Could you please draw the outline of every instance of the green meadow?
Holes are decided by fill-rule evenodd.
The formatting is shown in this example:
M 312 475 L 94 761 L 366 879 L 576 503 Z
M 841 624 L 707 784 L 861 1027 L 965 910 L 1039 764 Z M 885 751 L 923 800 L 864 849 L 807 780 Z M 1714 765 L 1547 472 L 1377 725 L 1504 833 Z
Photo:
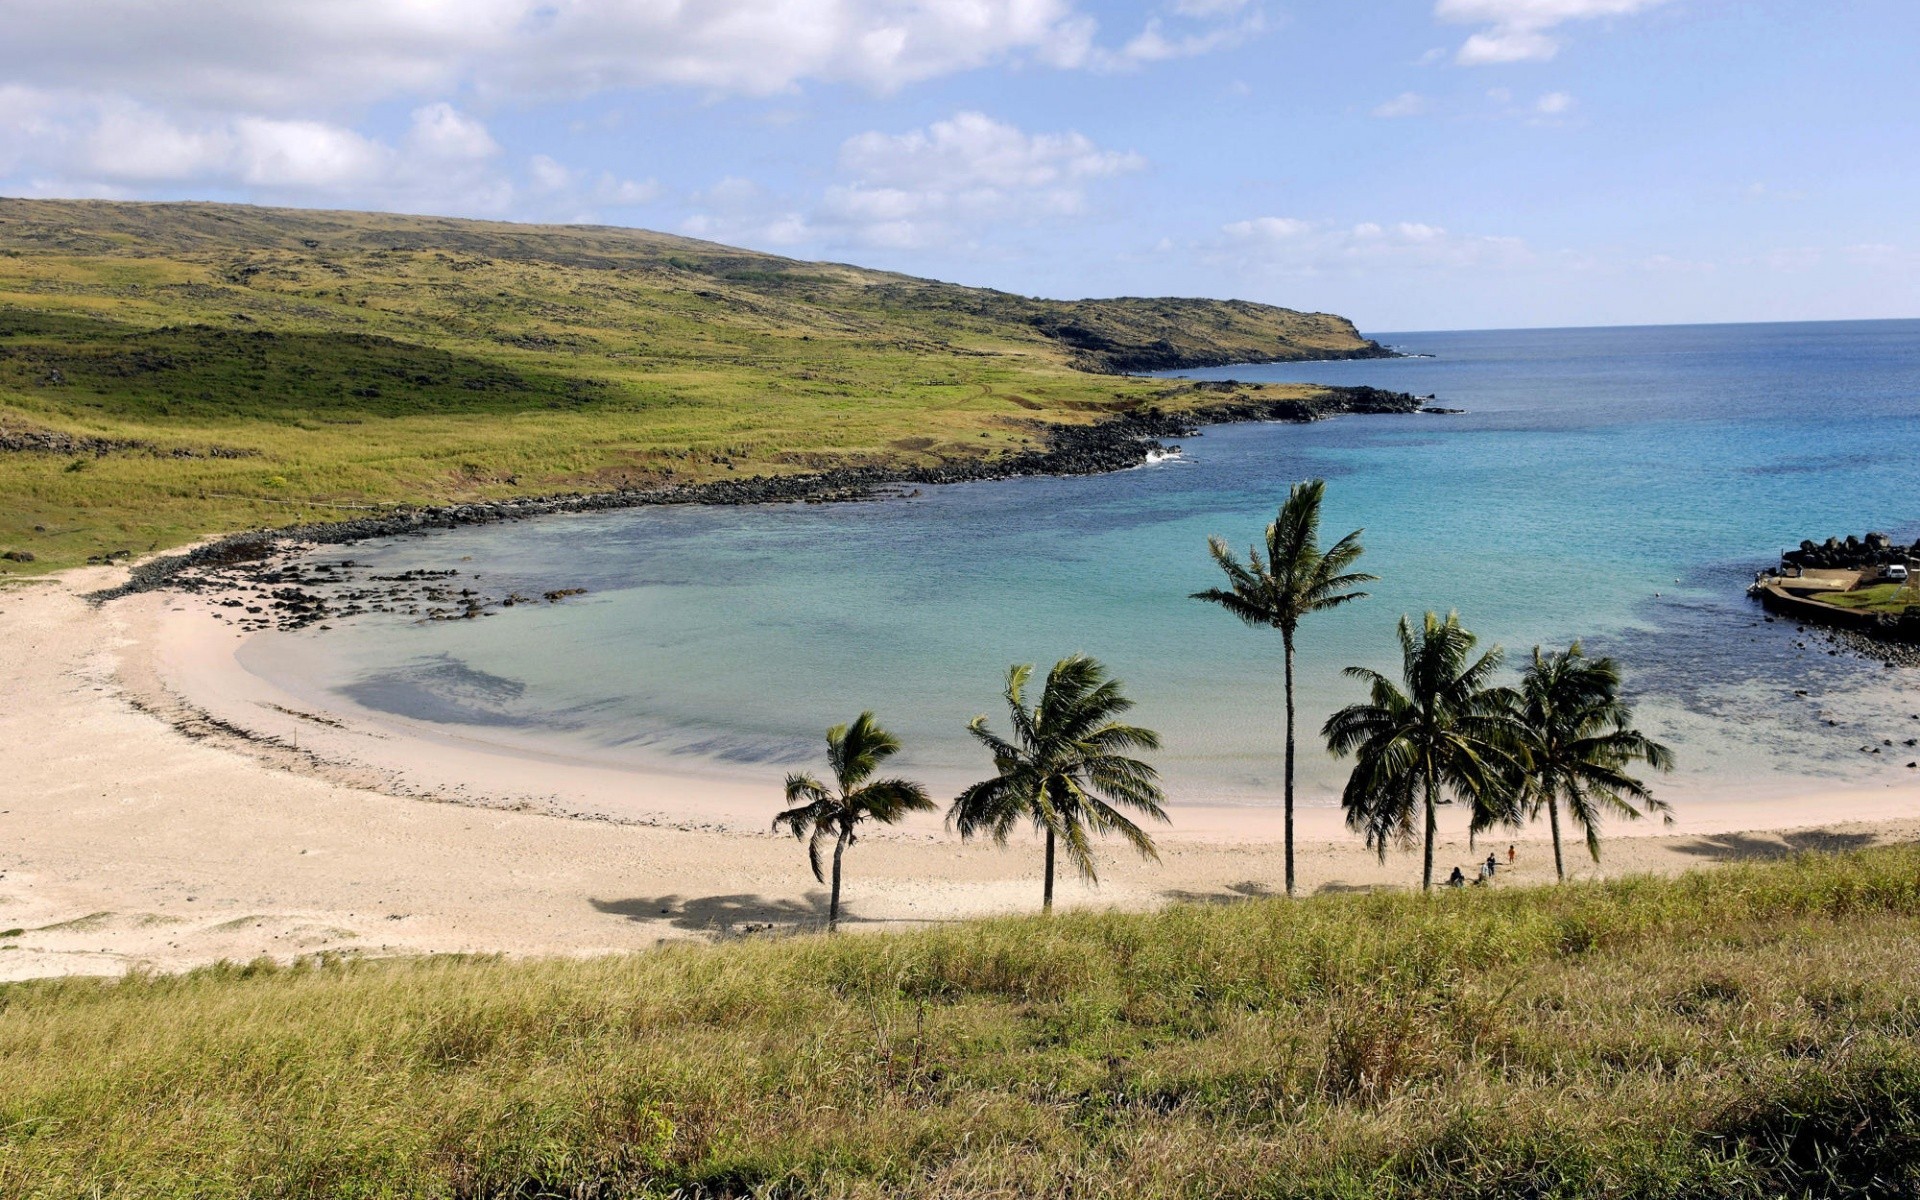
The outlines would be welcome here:
M 838 265 L 801 262 L 641 231 L 198 205 L 0 200 L 0 448 L 0 506 L 0 549 L 33 553 L 32 565 L 0 564 L 13 572 L 52 570 L 120 550 L 140 554 L 212 533 L 337 517 L 356 508 L 706 481 L 735 473 L 793 473 L 851 464 L 931 464 L 1031 448 L 1050 422 L 1084 422 L 1146 406 L 1198 407 L 1207 397 L 1115 371 L 1368 350 L 1345 319 L 1237 302 L 1154 300 L 1049 302 Z M 67 435 L 51 448 L 16 448 L 22 432 Z

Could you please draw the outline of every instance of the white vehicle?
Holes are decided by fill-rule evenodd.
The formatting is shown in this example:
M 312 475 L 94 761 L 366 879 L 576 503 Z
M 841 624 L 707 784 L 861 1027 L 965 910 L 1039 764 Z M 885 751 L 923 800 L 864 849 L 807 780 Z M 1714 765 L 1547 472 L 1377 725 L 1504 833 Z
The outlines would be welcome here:
M 1890 564 L 1882 567 L 1880 574 L 1880 578 L 1885 581 L 1904 583 L 1909 579 L 1909 571 L 1907 566 L 1902 564 Z

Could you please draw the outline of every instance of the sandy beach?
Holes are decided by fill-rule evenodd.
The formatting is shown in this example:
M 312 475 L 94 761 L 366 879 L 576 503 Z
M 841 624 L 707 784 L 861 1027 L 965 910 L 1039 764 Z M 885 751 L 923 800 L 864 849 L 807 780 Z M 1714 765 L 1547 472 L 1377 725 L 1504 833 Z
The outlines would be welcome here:
M 642 948 L 664 940 L 777 931 L 815 923 L 826 902 L 797 845 L 766 830 L 779 799 L 779 778 L 645 774 L 466 744 L 445 731 L 368 721 L 280 694 L 234 661 L 241 634 L 208 617 L 208 599 L 154 592 L 95 606 L 81 596 L 123 578 L 123 568 L 93 568 L 0 589 L 0 748 L 0 930 L 0 979 L 141 969 L 172 971 L 216 961 L 334 952 L 373 955 L 434 953 L 587 954 Z M 1672 873 L 1724 861 L 1920 838 L 1920 780 L 1900 772 L 1877 784 L 1796 792 L 1674 794 L 1678 820 L 1615 825 L 1600 868 L 1570 846 L 1577 874 Z M 1038 907 L 1039 861 L 1032 845 L 962 845 L 932 820 L 869 835 L 847 855 L 849 928 L 893 928 Z M 1179 804 L 1156 863 L 1108 846 L 1098 887 L 1064 879 L 1061 904 L 1133 908 L 1267 894 L 1282 879 L 1279 811 Z M 1300 877 L 1307 892 L 1417 884 L 1418 859 L 1395 854 L 1383 865 L 1343 828 L 1338 810 L 1318 805 L 1300 811 Z M 1517 840 L 1517 862 L 1495 886 L 1550 880 L 1553 856 L 1543 828 Z M 1471 862 L 1462 813 L 1444 812 L 1440 868 Z

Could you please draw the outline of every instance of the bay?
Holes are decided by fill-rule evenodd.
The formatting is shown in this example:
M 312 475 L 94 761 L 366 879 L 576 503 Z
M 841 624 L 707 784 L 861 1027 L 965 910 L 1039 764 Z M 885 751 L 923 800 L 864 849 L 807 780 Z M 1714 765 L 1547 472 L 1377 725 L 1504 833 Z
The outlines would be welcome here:
M 1465 413 L 1209 427 L 1170 461 L 1108 476 L 960 485 L 883 503 L 635 510 L 458 530 L 353 547 L 351 557 L 380 571 L 459 568 L 491 592 L 586 587 L 586 595 L 559 605 L 518 606 L 481 621 L 420 624 L 365 617 L 333 629 L 256 635 L 240 652 L 247 668 L 314 700 L 459 730 L 463 736 L 599 762 L 769 776 L 815 757 L 822 729 L 870 707 L 908 742 L 900 766 L 950 788 L 987 770 L 963 726 L 977 712 L 1003 722 L 998 693 L 1006 666 L 1087 651 L 1111 665 L 1167 744 L 1159 760 L 1175 801 L 1268 804 L 1279 799 L 1280 640 L 1186 597 L 1217 582 L 1205 543 L 1215 533 L 1244 549 L 1296 479 L 1327 478 L 1326 539 L 1364 526 L 1371 598 L 1308 623 L 1301 638 L 1303 789 L 1308 803 L 1334 804 L 1342 772 L 1313 736 L 1328 712 L 1359 697 L 1342 666 L 1393 668 L 1398 617 L 1455 608 L 1469 628 L 1519 657 L 1576 639 L 1623 660 L 1645 727 L 1680 751 L 1679 790 L 1788 787 L 1806 779 L 1900 780 L 1900 737 L 1920 733 L 1903 676 L 1766 620 L 1742 593 L 1753 572 L 1802 538 L 1882 530 L 1911 543 L 1920 524 L 1920 321 L 1380 334 L 1410 358 L 1218 368 L 1190 377 L 1365 384 L 1426 394 Z

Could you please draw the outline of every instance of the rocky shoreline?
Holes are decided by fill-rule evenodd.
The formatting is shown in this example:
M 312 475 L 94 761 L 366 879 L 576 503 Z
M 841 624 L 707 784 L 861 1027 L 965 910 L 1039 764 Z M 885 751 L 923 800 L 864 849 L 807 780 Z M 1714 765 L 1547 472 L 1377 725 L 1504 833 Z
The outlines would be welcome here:
M 1795 588 L 1793 580 L 1803 571 L 1866 571 L 1894 565 L 1920 564 L 1920 540 L 1910 547 L 1897 544 L 1884 532 L 1871 532 L 1864 536 L 1830 537 L 1820 544 L 1808 539 L 1782 554 L 1778 575 L 1758 577 L 1748 592 L 1766 609 L 1795 622 L 1802 633 L 1808 624 L 1820 625 L 1834 646 L 1861 656 L 1882 661 L 1887 667 L 1920 667 L 1920 610 L 1910 608 L 1904 612 L 1875 612 L 1847 609 L 1824 603 Z
M 1781 558 L 1782 568 L 1795 567 L 1806 569 L 1863 569 L 1869 567 L 1920 561 L 1920 540 L 1916 540 L 1911 547 L 1895 544 L 1888 534 L 1881 532 L 1870 532 L 1863 538 L 1851 534 L 1844 538 L 1829 537 L 1821 544 L 1808 539 L 1802 540 L 1797 548 L 1784 552 Z
M 907 488 L 1049 475 L 1062 476 L 1101 474 L 1140 466 L 1151 452 L 1166 452 L 1165 439 L 1198 436 L 1202 425 L 1258 421 L 1310 422 L 1344 414 L 1409 414 L 1423 411 L 1421 397 L 1369 387 L 1329 387 L 1312 400 L 1268 400 L 1247 394 L 1237 381 L 1204 381 L 1169 390 L 1167 397 L 1195 392 L 1219 395 L 1199 412 L 1169 413 L 1154 407 L 1085 425 L 1040 424 L 1046 448 L 981 460 L 951 460 L 928 466 L 858 466 L 790 476 L 763 476 L 598 493 L 575 493 L 395 510 L 353 519 L 237 533 L 135 566 L 123 585 L 89 595 L 96 603 L 152 590 L 247 593 L 256 603 L 241 603 L 233 617 L 247 627 L 299 627 L 347 611 L 324 597 L 300 589 L 316 584 L 345 582 L 346 563 L 324 573 L 289 568 L 290 556 L 320 547 L 350 545 L 361 540 L 559 514 L 597 512 L 670 504 L 741 505 L 881 499 Z M 378 581 L 395 585 L 428 585 L 408 589 L 357 590 L 342 597 L 346 607 L 365 611 L 407 611 L 465 616 L 525 597 L 477 598 L 436 580 Z

